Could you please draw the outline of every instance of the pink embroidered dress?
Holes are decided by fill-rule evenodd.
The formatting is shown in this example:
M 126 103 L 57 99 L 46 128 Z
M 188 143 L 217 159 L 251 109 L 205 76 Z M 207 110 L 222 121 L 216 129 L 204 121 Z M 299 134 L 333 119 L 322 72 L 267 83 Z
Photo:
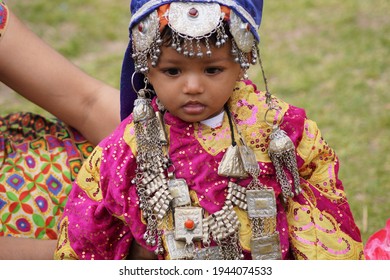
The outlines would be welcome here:
M 254 84 L 247 82 L 238 82 L 229 104 L 234 119 L 248 146 L 254 150 L 261 170 L 259 179 L 261 183 L 274 189 L 277 200 L 277 229 L 279 233 L 283 259 L 364 259 L 363 247 L 359 230 L 355 223 L 341 182 L 338 178 L 339 162 L 334 152 L 323 139 L 315 123 L 307 118 L 303 110 L 287 104 L 280 100 L 276 100 L 282 111 L 269 117 L 279 120 L 284 119 L 281 128 L 285 130 L 295 145 L 302 193 L 288 201 L 287 207 L 281 202 L 281 188 L 277 182 L 274 168 L 267 153 L 267 149 L 271 128 L 264 121 L 264 116 L 267 109 L 264 93 L 257 90 Z M 146 245 L 143 237 L 146 227 L 139 206 L 139 200 L 135 184 L 131 182 L 135 175 L 137 146 L 136 147 L 132 115 L 123 121 L 114 133 L 99 144 L 83 166 L 74 184 L 61 222 L 60 237 L 55 255 L 56 259 L 125 259 L 133 240 L 149 250 L 156 249 Z M 176 178 L 184 178 L 190 189 L 192 205 L 202 207 L 206 213 L 212 214 L 221 209 L 225 202 L 229 178 L 217 175 L 218 166 L 227 149 L 231 144 L 231 133 L 226 113 L 220 127 L 214 128 L 198 123 L 187 123 L 167 113 L 164 117 L 166 129 L 169 136 L 169 155 L 174 165 Z M 239 237 L 245 258 L 250 258 L 250 245 L 251 231 L 247 211 L 234 207 L 240 222 Z M 172 218 L 170 213 L 158 227 L 165 232 L 172 227 Z M 243 188 L 249 184 L 250 179 L 237 181 Z M 167 249 L 163 258 L 170 259 Z

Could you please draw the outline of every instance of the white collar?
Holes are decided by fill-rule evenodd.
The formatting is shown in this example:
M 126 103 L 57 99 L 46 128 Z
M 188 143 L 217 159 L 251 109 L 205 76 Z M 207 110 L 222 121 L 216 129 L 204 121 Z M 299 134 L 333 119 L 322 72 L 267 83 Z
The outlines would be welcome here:
M 219 114 L 215 116 L 208 119 L 204 120 L 199 123 L 201 123 L 208 126 L 212 128 L 215 128 L 221 126 L 222 124 L 225 111 L 223 109 Z

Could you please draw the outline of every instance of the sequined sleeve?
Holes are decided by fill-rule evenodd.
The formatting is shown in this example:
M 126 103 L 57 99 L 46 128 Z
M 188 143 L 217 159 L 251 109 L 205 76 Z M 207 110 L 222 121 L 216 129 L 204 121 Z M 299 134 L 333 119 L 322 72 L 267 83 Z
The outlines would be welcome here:
M 298 162 L 300 169 L 302 193 L 290 201 L 289 210 L 287 214 L 291 244 L 295 257 L 299 259 L 363 259 L 363 247 L 360 232 L 356 225 L 347 200 L 343 185 L 338 176 L 339 161 L 334 151 L 323 138 L 315 122 L 305 118 L 301 139 L 297 148 Z
M 8 21 L 9 14 L 8 9 L 2 1 L 0 1 L 0 40 L 1 40 L 5 33 Z
M 130 191 L 129 184 L 123 184 L 119 186 L 115 183 L 121 181 L 121 176 L 126 173 L 119 167 L 126 165 L 125 168 L 131 169 L 131 150 L 123 141 L 124 125 L 111 136 L 98 145 L 90 156 L 84 163 L 72 187 L 60 226 L 60 234 L 55 255 L 55 259 L 122 259 L 126 258 L 133 236 L 125 219 L 128 208 L 126 191 Z M 124 160 L 128 157 L 129 161 Z

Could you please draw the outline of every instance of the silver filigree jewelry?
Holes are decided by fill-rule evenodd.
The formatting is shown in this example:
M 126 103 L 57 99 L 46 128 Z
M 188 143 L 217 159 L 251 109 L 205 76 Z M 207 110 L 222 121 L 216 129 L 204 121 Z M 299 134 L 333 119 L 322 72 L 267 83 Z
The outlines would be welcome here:
M 285 131 L 281 130 L 279 126 L 275 125 L 270 136 L 270 141 L 268 149 L 268 153 L 274 165 L 276 172 L 277 179 L 281 186 L 285 202 L 289 197 L 293 197 L 292 187 L 283 169 L 285 166 L 292 175 L 293 177 L 293 182 L 295 190 L 295 194 L 298 195 L 301 191 L 299 174 L 296 161 L 295 151 L 295 147 L 291 140 L 287 135 Z
M 159 136 L 162 135 L 160 121 L 157 117 L 151 105 L 150 97 L 153 93 L 146 87 L 138 91 L 138 98 L 136 99 L 133 113 L 137 150 L 136 160 L 137 164 L 136 176 L 132 182 L 136 185 L 140 203 L 140 207 L 143 217 L 146 222 L 146 231 L 143 237 L 147 245 L 152 247 L 156 246 L 155 254 L 164 254 L 164 249 L 162 243 L 162 233 L 158 228 L 159 223 L 170 210 L 170 204 L 173 199 L 168 189 L 168 182 L 165 173 L 170 163 L 163 153 L 163 145 L 167 143 L 161 140 Z M 145 85 L 147 84 L 147 80 L 145 80 Z
M 249 218 L 251 222 L 252 233 L 251 240 L 251 253 L 252 259 L 259 260 L 277 260 L 282 258 L 280 243 L 280 237 L 278 231 L 276 230 L 277 214 L 276 200 L 273 188 L 268 188 L 262 184 L 260 182 L 258 178 L 260 173 L 260 167 L 251 171 L 252 181 L 248 186 L 246 192 L 246 200 Z
M 220 5 L 216 3 L 199 3 L 193 2 L 189 3 L 179 2 L 171 2 L 167 16 L 169 26 L 177 33 L 184 37 L 189 37 L 194 39 L 202 38 L 207 34 L 213 33 L 221 23 L 224 15 L 221 11 Z
M 242 52 L 247 53 L 251 52 L 252 48 L 255 43 L 254 37 L 251 31 L 250 32 L 250 27 L 249 23 L 244 23 L 239 16 L 237 16 L 232 10 L 230 13 L 230 27 L 231 33 L 237 45 L 237 46 Z
M 152 66 L 156 66 L 159 57 L 161 52 L 160 48 L 162 41 L 160 37 L 159 26 L 159 21 L 158 12 L 154 11 L 143 20 L 136 26 L 131 30 L 133 35 L 132 40 L 133 55 L 132 56 L 135 62 L 135 71 L 141 73 L 145 74 L 149 72 L 148 61 L 150 57 Z
M 144 121 L 146 121 L 152 119 L 154 115 L 154 112 L 152 106 L 150 105 L 151 101 L 147 96 L 151 93 L 149 89 L 141 89 L 138 93 L 138 98 L 134 101 L 133 118 L 134 122 L 137 123 Z
M 262 184 L 259 179 L 260 173 L 260 168 L 253 150 L 243 141 L 243 137 L 227 106 L 224 107 L 229 117 L 229 122 L 232 132 L 234 126 L 240 138 L 239 152 L 238 156 L 246 174 L 251 176 L 252 180 L 246 188 L 244 188 L 234 182 L 229 182 L 227 195 L 225 205 L 235 205 L 248 212 L 248 216 L 250 220 L 252 232 L 251 241 L 251 254 L 253 259 L 281 259 L 281 254 L 279 234 L 276 229 L 276 220 L 277 212 L 275 194 L 273 188 L 268 188 Z M 232 141 L 234 144 L 234 138 L 232 135 Z
M 228 193 L 226 197 L 226 200 L 228 200 L 232 202 L 233 204 L 234 205 L 246 211 L 247 210 L 246 193 L 246 188 L 244 188 L 237 184 L 233 182 L 229 182 L 228 187 Z
M 228 38 L 223 27 L 223 21 L 224 15 L 221 11 L 220 5 L 216 3 L 200 3 L 192 2 L 190 3 L 172 2 L 166 16 L 168 24 L 172 31 L 172 42 L 171 46 L 179 52 L 186 56 L 193 57 L 204 57 L 201 46 L 201 40 L 203 40 L 206 47 L 206 55 L 210 57 L 211 53 L 210 43 L 208 38 L 213 34 L 216 33 L 216 46 L 220 47 L 225 44 Z
M 279 124 L 267 122 L 267 114 L 274 110 L 279 111 L 279 107 L 275 105 L 271 94 L 268 89 L 268 85 L 260 55 L 259 49 L 257 49 L 257 54 L 263 77 L 266 91 L 266 102 L 268 106 L 268 109 L 265 114 L 264 119 L 267 124 L 272 127 L 273 130 L 269 137 L 270 140 L 268 150 L 268 154 L 274 166 L 276 173 L 276 178 L 282 189 L 283 199 L 285 203 L 290 198 L 294 196 L 293 188 L 289 181 L 286 173 L 284 169 L 285 168 L 292 174 L 295 193 L 297 196 L 302 190 L 300 186 L 300 177 L 296 159 L 295 146 L 285 131 L 280 128 L 283 118 Z
M 260 168 L 253 150 L 243 141 L 243 137 L 236 123 L 232 121 L 240 138 L 241 145 L 239 146 L 240 150 L 240 156 L 245 172 L 251 176 L 252 180 L 245 189 L 237 184 L 230 182 L 229 184 L 227 197 L 233 204 L 246 210 L 251 223 L 252 234 L 251 239 L 251 255 L 253 259 L 272 259 L 276 260 L 282 258 L 280 244 L 280 239 L 278 231 L 276 230 L 277 212 L 276 200 L 274 190 L 263 185 L 259 180 L 260 172 Z
M 215 34 L 216 39 L 215 47 L 221 47 L 229 40 L 229 36 L 226 34 L 224 25 L 225 13 L 221 11 L 221 7 L 218 3 L 172 2 L 165 13 L 161 16 L 165 18 L 172 32 L 171 45 L 177 52 L 189 57 L 196 57 L 211 56 L 212 52 L 209 37 Z M 160 20 L 158 11 L 156 9 L 132 28 L 132 56 L 134 60 L 135 67 L 135 71 L 144 74 L 148 73 L 149 69 L 148 58 L 152 67 L 156 67 L 160 55 L 162 42 L 160 30 Z M 240 17 L 231 10 L 228 22 L 230 32 L 232 36 L 231 40 L 232 44 L 232 53 L 236 61 L 243 69 L 247 70 L 251 64 L 256 64 L 256 53 L 257 43 L 250 29 L 250 24 L 242 21 Z M 203 51 L 201 44 L 205 45 L 205 54 Z
M 238 217 L 236 213 L 233 209 L 233 205 L 230 200 L 226 200 L 224 205 L 222 209 L 210 215 L 203 220 L 204 229 L 203 234 L 203 244 L 207 245 L 210 244 L 211 240 L 210 236 L 216 241 L 221 255 L 225 260 L 239 260 L 244 258 L 241 246 L 240 247 L 238 232 L 239 232 L 240 224 Z
M 244 178 L 248 176 L 248 175 L 244 168 L 240 154 L 240 149 L 238 145 L 233 145 L 229 146 L 224 155 L 218 167 L 218 174 L 222 176 L 237 178 Z
M 175 240 L 181 240 L 186 242 L 186 246 L 192 246 L 194 241 L 202 239 L 203 233 L 203 209 L 199 207 L 177 207 L 174 212 L 175 230 Z
M 248 177 L 248 173 L 245 169 L 242 156 L 241 155 L 240 147 L 235 140 L 234 131 L 235 126 L 227 104 L 225 104 L 224 109 L 229 121 L 229 124 L 231 136 L 231 140 L 232 144 L 228 148 L 225 153 L 218 167 L 218 175 L 229 177 L 238 178 L 244 178 Z
M 168 186 L 170 192 L 173 198 L 172 205 L 174 207 L 188 206 L 191 205 L 191 201 L 187 183 L 184 179 L 178 179 L 174 177 L 173 173 L 169 173 L 169 177 Z

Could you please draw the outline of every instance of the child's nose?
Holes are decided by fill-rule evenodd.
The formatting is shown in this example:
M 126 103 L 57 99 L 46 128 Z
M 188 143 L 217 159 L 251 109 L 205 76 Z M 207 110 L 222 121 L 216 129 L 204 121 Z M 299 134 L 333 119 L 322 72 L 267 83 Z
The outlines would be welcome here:
M 188 75 L 186 81 L 184 91 L 187 94 L 199 94 L 204 92 L 204 86 L 202 80 L 202 79 L 199 75 L 193 74 L 192 75 Z

